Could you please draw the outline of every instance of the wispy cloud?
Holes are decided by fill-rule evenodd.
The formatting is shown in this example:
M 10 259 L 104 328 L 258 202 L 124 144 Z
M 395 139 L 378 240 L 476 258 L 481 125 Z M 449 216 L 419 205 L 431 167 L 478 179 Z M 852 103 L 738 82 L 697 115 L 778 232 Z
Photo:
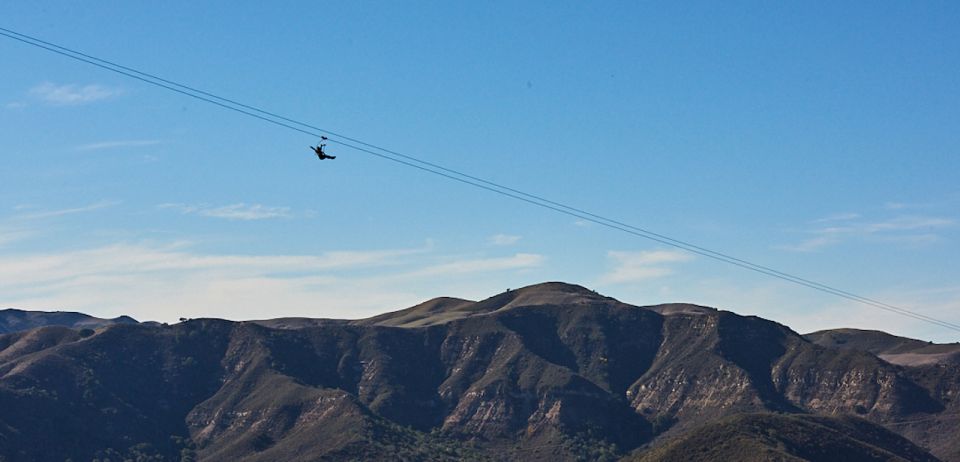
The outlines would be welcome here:
M 6 250 L 13 248 L 10 244 L 37 238 L 49 232 L 54 228 L 51 224 L 55 223 L 57 218 L 72 215 L 91 213 L 118 205 L 120 201 L 102 201 L 85 205 L 56 209 L 47 209 L 29 204 L 20 204 L 12 207 L 14 213 L 0 218 L 0 249 Z
M 356 285 L 343 277 L 344 272 L 370 268 L 388 268 L 424 249 L 396 249 L 361 251 L 335 251 L 314 255 L 257 255 L 209 254 L 192 251 L 189 245 L 182 243 L 160 245 L 147 243 L 122 243 L 85 250 L 21 255 L 0 255 L 0 280 L 4 281 L 4 302 L 25 307 L 60 306 L 122 309 L 134 314 L 152 312 L 151 318 L 175 310 L 189 311 L 190 315 L 221 316 L 235 319 L 246 315 L 268 317 L 279 307 L 301 315 L 321 300 L 333 304 L 332 295 L 341 297 L 339 301 L 346 308 L 355 301 L 342 290 Z M 354 288 L 356 299 L 365 299 L 364 291 Z M 382 289 L 374 299 L 397 292 Z
M 655 251 L 639 251 L 635 252 L 619 251 L 609 251 L 607 257 L 614 262 L 614 269 L 600 277 L 600 284 L 619 284 L 637 282 L 669 275 L 674 273 L 673 269 L 667 265 L 693 260 L 693 256 L 686 252 L 674 250 L 659 250 Z
M 20 219 L 38 219 L 56 217 L 73 214 L 86 213 L 114 206 L 120 203 L 117 201 L 102 201 L 84 206 L 62 209 L 29 212 L 19 216 Z
M 512 256 L 488 258 L 464 259 L 432 265 L 400 276 L 405 277 L 420 277 L 442 275 L 458 275 L 474 273 L 503 271 L 534 268 L 542 265 L 545 259 L 541 254 L 518 253 Z
M 185 204 L 168 203 L 157 206 L 160 208 L 177 210 L 184 214 L 197 215 L 207 217 L 246 221 L 270 219 L 275 218 L 288 218 L 292 217 L 291 207 L 282 206 L 267 206 L 259 204 L 252 204 L 240 203 L 223 206 L 212 206 L 205 204 L 193 205 Z
M 29 93 L 44 102 L 55 105 L 77 105 L 90 103 L 114 97 L 123 93 L 123 90 L 94 84 L 88 85 L 64 84 L 60 85 L 49 82 L 45 82 L 32 88 Z
M 862 217 L 857 213 L 840 213 L 813 220 L 812 223 L 824 223 L 845 221 L 854 220 Z
M 868 223 L 861 226 L 851 228 L 855 231 L 862 231 L 868 233 L 874 233 L 886 231 L 912 231 L 920 229 L 936 229 L 957 226 L 957 221 L 953 219 L 938 217 L 914 216 L 900 216 L 882 222 Z M 838 229 L 843 230 L 843 228 Z
M 248 276 L 253 275 L 265 275 L 278 272 L 291 273 L 342 269 L 384 264 L 388 260 L 416 252 L 416 249 L 361 251 L 337 251 L 316 255 L 224 255 L 191 253 L 182 242 L 160 246 L 145 244 L 118 244 L 86 250 L 26 256 L 0 261 L 0 277 L 7 285 L 47 283 L 93 276 L 103 276 L 168 272 L 175 272 L 186 276 L 193 272 L 216 271 L 224 275 Z
M 500 246 L 509 246 L 515 244 L 521 240 L 522 236 L 502 234 L 497 234 L 490 237 L 488 241 L 491 245 Z
M 937 202 L 900 202 L 892 201 L 884 204 L 883 208 L 887 210 L 894 210 L 903 211 L 908 210 L 931 209 L 937 207 Z
M 812 252 L 838 243 L 842 240 L 835 236 L 823 235 L 807 239 L 795 244 L 782 245 L 777 247 L 783 250 L 787 250 L 795 252 Z
M 159 144 L 160 140 L 119 140 L 117 141 L 108 141 L 81 145 L 75 148 L 79 151 L 92 151 L 109 149 L 138 147 L 151 146 Z
M 141 242 L 117 244 L 73 251 L 13 255 L 0 253 L 0 280 L 4 284 L 3 304 L 36 309 L 65 306 L 81 310 L 92 308 L 98 315 L 109 309 L 147 319 L 171 320 L 181 316 L 211 316 L 239 319 L 297 316 L 357 318 L 423 301 L 427 297 L 437 295 L 436 288 L 465 280 L 474 281 L 479 274 L 534 268 L 543 263 L 543 256 L 521 253 L 504 257 L 479 256 L 467 258 L 433 255 L 430 247 L 373 250 L 331 251 L 313 255 L 248 255 L 207 253 L 195 250 L 191 244 L 180 242 L 163 244 Z M 430 287 L 428 294 L 417 294 L 411 287 Z
M 24 229 L 8 228 L 0 227 L 0 248 L 7 246 L 8 244 L 28 238 L 33 235 L 33 232 Z
M 858 239 L 867 239 L 883 242 L 897 242 L 916 245 L 937 242 L 940 238 L 939 231 L 957 227 L 960 222 L 952 218 L 915 215 L 901 215 L 878 221 L 866 221 L 857 214 L 843 214 L 824 218 L 810 222 L 820 226 L 804 232 L 810 236 L 797 244 L 783 245 L 778 248 L 798 252 L 811 252 L 849 240 Z

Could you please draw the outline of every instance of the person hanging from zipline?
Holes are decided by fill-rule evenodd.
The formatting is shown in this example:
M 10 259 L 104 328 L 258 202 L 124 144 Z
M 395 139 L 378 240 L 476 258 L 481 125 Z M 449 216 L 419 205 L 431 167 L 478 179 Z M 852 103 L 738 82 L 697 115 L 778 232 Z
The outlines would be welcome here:
M 336 159 L 336 156 L 332 156 L 328 155 L 324 152 L 324 148 L 327 144 L 318 143 L 317 147 L 311 146 L 310 147 L 316 154 L 319 160 L 330 159 Z M 327 137 L 321 135 L 321 142 L 327 140 Z

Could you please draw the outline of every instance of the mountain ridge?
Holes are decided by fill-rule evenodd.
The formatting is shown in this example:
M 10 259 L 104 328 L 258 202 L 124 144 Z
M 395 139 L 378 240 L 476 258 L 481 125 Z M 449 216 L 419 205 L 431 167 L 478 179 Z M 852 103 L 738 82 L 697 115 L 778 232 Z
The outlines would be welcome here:
M 719 419 L 760 412 L 793 415 L 851 416 L 890 428 L 945 460 L 960 460 L 960 445 L 951 437 L 960 427 L 949 415 L 960 414 L 960 369 L 947 365 L 908 367 L 892 364 L 867 351 L 820 346 L 777 322 L 683 303 L 638 308 L 573 285 L 547 283 L 502 293 L 478 302 L 446 297 L 367 320 L 317 320 L 264 325 L 262 321 L 191 320 L 173 325 L 118 324 L 87 331 L 54 326 L 0 336 L 0 408 L 11 410 L 0 415 L 0 460 L 47 460 L 74 453 L 88 458 L 149 456 L 159 460 L 178 460 L 185 453 L 197 460 L 244 460 L 389 459 L 397 455 L 436 460 L 523 458 L 529 460 L 611 459 L 646 454 Z M 74 438 L 69 442 L 51 437 L 49 424 Z
M 114 324 L 134 324 L 139 322 L 133 318 L 125 315 L 109 319 L 94 317 L 80 312 L 64 311 L 30 311 L 12 308 L 0 309 L 0 334 L 21 331 L 50 325 L 77 328 L 96 328 Z

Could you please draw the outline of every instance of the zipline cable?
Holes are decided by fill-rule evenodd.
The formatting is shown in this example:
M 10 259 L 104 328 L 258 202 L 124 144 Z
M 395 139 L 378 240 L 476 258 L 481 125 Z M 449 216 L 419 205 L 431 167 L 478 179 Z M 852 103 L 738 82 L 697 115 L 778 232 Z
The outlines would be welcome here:
M 107 70 L 270 123 L 315 137 L 325 135 L 341 139 L 328 139 L 333 143 L 434 174 L 547 209 L 677 248 L 745 269 L 863 304 L 960 332 L 960 325 L 941 320 L 800 277 L 654 232 L 490 181 L 353 138 L 208 92 L 163 78 L 11 30 L 0 27 L 0 35 Z

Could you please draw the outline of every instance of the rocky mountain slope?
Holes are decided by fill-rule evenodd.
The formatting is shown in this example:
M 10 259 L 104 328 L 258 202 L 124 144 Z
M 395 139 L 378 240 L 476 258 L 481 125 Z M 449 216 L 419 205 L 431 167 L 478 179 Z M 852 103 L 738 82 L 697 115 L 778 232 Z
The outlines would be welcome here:
M 129 458 L 140 460 L 339 460 L 343 459 L 422 460 L 614 460 L 625 456 L 667 461 L 680 440 L 688 449 L 712 440 L 698 435 L 724 434 L 722 428 L 768 419 L 772 426 L 798 422 L 804 430 L 763 439 L 788 460 L 802 460 L 828 441 L 865 457 L 960 460 L 959 368 L 948 363 L 908 368 L 885 361 L 868 351 L 819 346 L 776 322 L 693 305 L 630 306 L 574 285 L 547 283 L 507 292 L 479 302 L 447 298 L 432 300 L 412 308 L 361 321 L 288 319 L 248 322 L 200 319 L 170 326 L 121 324 L 83 331 L 62 327 L 46 327 L 0 337 L 0 461 Z M 891 440 L 881 426 L 910 440 Z M 759 412 L 765 417 L 736 417 Z M 831 437 L 804 437 L 820 432 Z M 721 430 L 703 426 L 715 422 Z

